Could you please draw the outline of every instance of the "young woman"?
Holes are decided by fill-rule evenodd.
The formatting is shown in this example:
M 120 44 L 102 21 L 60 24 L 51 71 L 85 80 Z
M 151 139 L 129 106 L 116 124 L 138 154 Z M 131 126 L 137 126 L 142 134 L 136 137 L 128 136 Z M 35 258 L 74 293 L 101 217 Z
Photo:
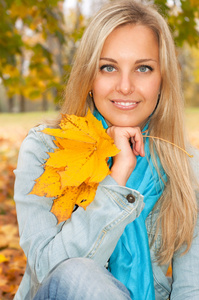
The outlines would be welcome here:
M 15 297 L 16 300 L 29 299 L 100 299 L 108 300 L 137 299 L 141 300 L 164 299 L 199 299 L 199 241 L 197 219 L 197 201 L 198 191 L 196 178 L 199 173 L 198 152 L 188 145 L 185 138 L 183 103 L 178 64 L 176 57 L 174 43 L 167 24 L 154 7 L 131 0 L 112 2 L 101 9 L 93 19 L 85 32 L 76 55 L 72 71 L 66 89 L 66 99 L 60 112 L 85 117 L 89 107 L 96 118 L 101 121 L 109 136 L 111 136 L 120 152 L 112 159 L 111 172 L 98 186 L 95 198 L 86 210 L 80 207 L 72 213 L 71 218 L 58 224 L 55 216 L 50 211 L 54 199 L 30 194 L 36 180 L 44 171 L 44 164 L 55 147 L 54 138 L 42 132 L 44 125 L 32 129 L 22 145 L 16 170 L 15 197 L 19 226 L 21 245 L 27 257 L 27 268 L 19 289 Z M 167 279 L 166 274 L 170 263 L 172 263 L 172 280 Z M 60 117 L 54 123 L 54 129 L 59 127 Z M 190 158 L 182 149 L 186 149 L 194 157 Z M 157 139 L 146 136 L 159 137 Z

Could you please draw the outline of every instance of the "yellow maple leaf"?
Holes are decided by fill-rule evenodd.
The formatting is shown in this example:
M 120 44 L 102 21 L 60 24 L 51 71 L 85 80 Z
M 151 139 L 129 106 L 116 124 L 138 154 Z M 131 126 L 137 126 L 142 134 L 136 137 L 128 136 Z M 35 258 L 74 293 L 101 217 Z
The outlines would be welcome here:
M 112 138 L 107 134 L 100 121 L 95 118 L 89 110 L 86 117 L 78 117 L 74 115 L 63 115 L 60 125 L 58 129 L 47 128 L 43 130 L 44 133 L 56 137 L 54 142 L 57 147 L 52 153 L 48 153 L 49 157 L 45 163 L 44 172 L 36 181 L 31 193 L 41 196 L 55 197 L 51 211 L 57 218 L 59 223 L 71 217 L 75 205 L 85 208 L 93 201 L 98 185 L 110 172 L 107 162 L 108 158 L 116 155 L 119 151 L 116 147 Z
M 79 206 L 85 209 L 93 200 L 95 196 L 96 190 L 98 186 L 98 183 L 95 183 L 87 184 L 83 182 L 80 186 L 76 187 L 69 187 L 64 190 L 64 194 L 54 200 L 53 205 L 51 209 L 51 211 L 57 218 L 59 222 L 65 221 L 67 219 L 71 217 L 72 212 L 74 209 L 75 205 Z
M 57 197 L 61 195 L 62 193 L 61 185 L 60 181 L 60 177 L 56 169 L 48 166 L 45 166 L 44 169 L 44 173 L 37 179 L 34 181 L 36 182 L 30 194 L 35 194 L 40 196 L 53 197 Z

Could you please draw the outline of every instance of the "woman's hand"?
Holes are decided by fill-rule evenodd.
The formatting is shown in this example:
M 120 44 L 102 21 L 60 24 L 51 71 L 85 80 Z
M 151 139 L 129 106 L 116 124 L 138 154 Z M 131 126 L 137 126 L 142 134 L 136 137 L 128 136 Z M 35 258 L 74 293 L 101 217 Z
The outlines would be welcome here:
M 111 175 L 114 179 L 119 185 L 125 186 L 128 179 L 130 175 L 135 168 L 137 160 L 136 156 L 140 155 L 141 157 L 145 156 L 144 149 L 143 137 L 141 131 L 139 127 L 119 127 L 113 126 L 107 129 L 107 134 L 112 137 L 117 148 L 121 150 L 113 159 L 113 165 L 111 169 Z

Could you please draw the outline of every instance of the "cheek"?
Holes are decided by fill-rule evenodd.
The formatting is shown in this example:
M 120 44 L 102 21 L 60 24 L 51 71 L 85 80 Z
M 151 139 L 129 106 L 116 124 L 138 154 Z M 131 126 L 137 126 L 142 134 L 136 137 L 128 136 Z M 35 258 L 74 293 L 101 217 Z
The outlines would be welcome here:
M 102 80 L 96 79 L 93 84 L 92 90 L 93 92 L 94 98 L 100 97 L 102 93 L 103 89 L 104 91 L 103 84 Z
M 153 80 L 152 80 L 142 85 L 141 89 L 144 96 L 145 96 L 146 100 L 150 100 L 152 102 L 156 101 L 158 98 L 158 96 L 160 92 L 161 81 L 159 79 L 155 79 Z
M 98 76 L 95 80 L 92 86 L 93 94 L 94 96 L 98 98 L 99 97 L 103 97 L 108 96 L 108 94 L 114 90 L 115 83 L 114 79 L 109 78 L 101 76 Z

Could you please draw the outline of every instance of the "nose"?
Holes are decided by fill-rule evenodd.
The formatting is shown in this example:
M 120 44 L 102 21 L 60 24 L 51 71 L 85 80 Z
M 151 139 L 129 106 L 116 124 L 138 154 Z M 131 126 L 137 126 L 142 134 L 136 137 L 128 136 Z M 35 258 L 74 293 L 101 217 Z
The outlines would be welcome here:
M 134 85 L 132 75 L 133 74 L 123 73 L 119 75 L 118 81 L 116 87 L 117 92 L 122 93 L 124 95 L 128 95 L 133 93 L 134 89 Z

